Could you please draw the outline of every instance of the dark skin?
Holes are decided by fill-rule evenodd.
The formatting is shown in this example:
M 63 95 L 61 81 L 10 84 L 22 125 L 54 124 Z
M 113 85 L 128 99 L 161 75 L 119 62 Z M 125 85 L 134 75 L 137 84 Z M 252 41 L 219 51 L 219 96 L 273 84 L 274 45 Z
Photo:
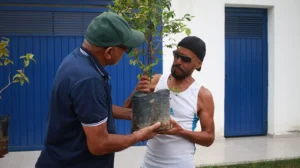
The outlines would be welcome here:
M 149 127 L 144 128 L 129 135 L 125 135 L 109 134 L 107 131 L 107 123 L 105 122 L 97 126 L 83 126 L 83 128 L 87 138 L 87 143 L 89 151 L 94 155 L 103 155 L 123 150 L 140 141 L 144 141 L 153 138 L 157 133 L 153 132 L 160 126 L 160 123 L 157 123 Z M 117 63 L 122 57 L 126 49 L 118 47 L 110 47 L 106 49 L 89 44 L 87 41 L 84 41 L 83 45 L 89 52 L 95 56 L 101 66 L 113 65 Z M 113 105 L 113 114 L 115 118 L 120 119 L 131 119 L 131 109 L 127 108 L 123 108 L 115 105 Z
M 115 119 L 119 119 L 132 120 L 132 109 L 130 108 L 126 108 L 115 105 L 112 105 L 112 109 L 113 115 Z
M 202 86 L 198 94 L 197 110 L 197 114 L 201 124 L 201 131 L 197 132 L 198 131 L 191 131 L 183 129 L 175 120 L 171 120 L 172 128 L 165 132 L 160 132 L 160 134 L 176 135 L 181 136 L 185 138 L 194 143 L 204 146 L 209 146 L 213 143 L 215 138 L 214 115 L 214 104 L 213 97 L 210 91 L 206 88 Z M 194 53 L 187 49 L 181 47 L 176 50 L 182 55 L 190 57 L 193 60 L 189 63 L 183 62 L 181 58 L 174 59 L 173 65 L 177 65 L 181 70 L 174 68 L 175 73 L 181 76 L 182 71 L 187 72 L 191 71 L 192 72 L 197 68 L 201 67 L 202 63 L 197 57 Z M 143 76 L 137 85 L 133 93 L 136 91 L 142 91 L 148 93 L 153 91 L 157 84 L 162 74 L 158 74 L 153 76 L 151 83 L 148 76 Z M 195 81 L 193 77 L 189 74 L 185 79 L 179 80 L 170 75 L 168 82 L 168 88 L 180 88 L 180 92 L 184 91 Z M 132 104 L 131 103 L 131 96 L 124 102 L 124 107 L 130 108 Z

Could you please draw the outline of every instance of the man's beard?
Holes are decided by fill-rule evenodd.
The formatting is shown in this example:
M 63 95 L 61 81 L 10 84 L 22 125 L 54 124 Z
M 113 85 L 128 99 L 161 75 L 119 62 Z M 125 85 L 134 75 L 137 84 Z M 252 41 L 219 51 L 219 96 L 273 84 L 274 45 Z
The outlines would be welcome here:
M 173 64 L 171 68 L 171 73 L 173 77 L 177 80 L 184 80 L 184 79 L 192 74 L 193 70 L 187 71 L 183 71 L 185 70 L 181 69 L 179 65 Z M 178 71 L 178 70 L 182 72 L 180 74 Z

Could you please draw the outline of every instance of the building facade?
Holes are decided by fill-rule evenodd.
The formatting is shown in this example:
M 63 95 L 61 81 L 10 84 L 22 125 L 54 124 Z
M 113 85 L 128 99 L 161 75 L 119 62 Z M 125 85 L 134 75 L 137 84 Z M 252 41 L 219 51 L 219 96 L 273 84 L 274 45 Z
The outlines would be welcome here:
M 188 13 L 196 17 L 190 22 L 186 22 L 192 31 L 191 35 L 195 35 L 203 39 L 207 46 L 207 52 L 201 72 L 196 72 L 192 75 L 213 93 L 215 104 L 215 123 L 216 137 L 256 136 L 277 135 L 284 135 L 300 130 L 300 114 L 298 109 L 300 90 L 300 79 L 298 62 L 300 58 L 297 50 L 300 45 L 300 10 L 300 1 L 294 0 L 189 0 L 172 0 L 172 6 L 178 17 Z M 105 6 L 112 1 L 106 0 L 67 1 L 49 0 L 45 1 L 31 0 L 0 0 L 0 35 L 11 39 L 10 50 L 12 58 L 16 61 L 16 69 L 24 64 L 16 59 L 28 52 L 34 53 L 37 61 L 27 72 L 31 80 L 30 84 L 22 87 L 14 86 L 2 96 L 4 100 L 0 100 L 1 115 L 10 113 L 12 117 L 10 125 L 10 151 L 38 150 L 42 148 L 45 133 L 48 101 L 53 78 L 61 60 L 71 51 L 82 43 L 84 30 L 94 16 L 107 10 Z M 108 68 L 112 78 L 114 103 L 121 106 L 137 82 L 138 69 L 130 66 L 128 58 L 124 58 L 116 67 Z M 163 62 L 156 67 L 157 72 L 169 73 L 173 59 L 172 50 L 168 48 L 163 48 Z M 117 120 L 117 133 L 126 134 L 130 132 L 130 121 Z M 6 83 L 8 69 L 0 69 L 1 86 Z M 183 38 L 185 34 L 179 34 L 174 36 L 177 42 Z M 130 74 L 126 78 L 124 74 Z M 196 130 L 200 130 L 200 124 Z
M 288 0 L 284 1 L 276 0 L 189 0 L 185 1 L 173 0 L 173 8 L 178 16 L 189 13 L 196 17 L 188 24 L 192 31 L 192 35 L 200 36 L 207 44 L 207 54 L 201 72 L 195 72 L 194 77 L 202 82 L 204 86 L 210 89 L 214 97 L 215 103 L 215 119 L 216 137 L 223 137 L 259 135 L 286 135 L 300 130 L 300 116 L 298 107 L 300 90 L 299 87 L 300 81 L 298 61 L 300 61 L 299 55 L 297 50 L 300 44 L 300 21 L 298 18 L 300 14 L 299 8 L 300 2 L 295 0 Z M 169 73 L 171 65 L 171 51 L 165 48 L 163 71 Z M 174 37 L 179 40 L 185 35 L 178 35 Z

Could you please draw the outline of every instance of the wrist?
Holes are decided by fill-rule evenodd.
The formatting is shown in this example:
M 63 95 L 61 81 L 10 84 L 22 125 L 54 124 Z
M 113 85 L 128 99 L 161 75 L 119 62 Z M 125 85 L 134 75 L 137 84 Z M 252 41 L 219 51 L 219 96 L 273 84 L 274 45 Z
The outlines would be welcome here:
M 141 141 L 141 137 L 139 135 L 137 131 L 135 133 L 134 131 L 131 135 L 131 137 L 134 143 L 136 143 L 140 141 Z
M 181 129 L 178 134 L 178 135 L 183 136 L 185 136 L 187 132 L 187 130 L 183 129 Z

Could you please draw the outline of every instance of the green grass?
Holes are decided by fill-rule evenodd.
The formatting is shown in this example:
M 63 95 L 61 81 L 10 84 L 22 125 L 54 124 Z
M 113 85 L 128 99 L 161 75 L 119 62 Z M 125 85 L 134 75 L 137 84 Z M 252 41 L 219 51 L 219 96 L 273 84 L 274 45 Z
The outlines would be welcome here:
M 204 166 L 200 168 L 300 168 L 300 158 L 296 158 L 298 159 L 281 160 L 271 161 L 261 162 L 245 164 L 228 165 L 224 166 Z

